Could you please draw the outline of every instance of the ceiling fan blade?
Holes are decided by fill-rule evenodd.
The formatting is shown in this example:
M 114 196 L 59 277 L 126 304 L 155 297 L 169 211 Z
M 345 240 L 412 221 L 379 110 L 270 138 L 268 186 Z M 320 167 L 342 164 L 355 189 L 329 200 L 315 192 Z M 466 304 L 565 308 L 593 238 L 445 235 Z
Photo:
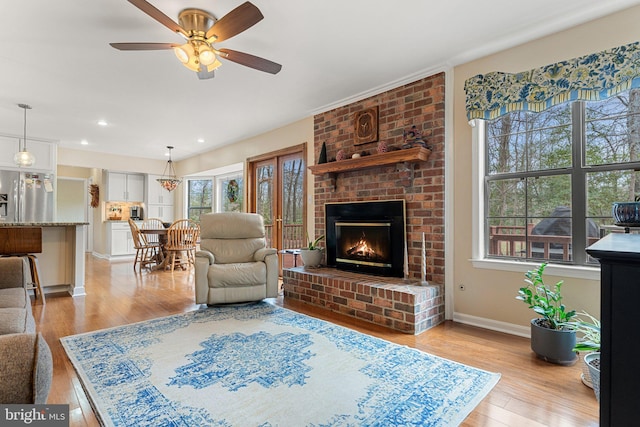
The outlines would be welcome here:
M 111 46 L 119 50 L 129 51 L 150 50 L 167 50 L 181 45 L 172 43 L 110 43 Z
M 264 18 L 264 17 L 258 8 L 250 2 L 247 1 L 230 12 L 217 21 L 206 33 L 206 38 L 216 37 L 215 42 L 219 42 L 230 38 L 244 31 L 257 23 Z
M 276 63 L 266 59 L 249 54 L 228 49 L 219 49 L 220 57 L 257 70 L 273 74 L 277 74 L 281 69 L 282 65 Z
M 179 25 L 173 20 L 166 15 L 154 6 L 149 3 L 145 0 L 127 0 L 132 4 L 137 7 L 144 12 L 154 19 L 162 24 L 174 32 L 181 34 L 186 38 L 189 37 L 188 33 Z

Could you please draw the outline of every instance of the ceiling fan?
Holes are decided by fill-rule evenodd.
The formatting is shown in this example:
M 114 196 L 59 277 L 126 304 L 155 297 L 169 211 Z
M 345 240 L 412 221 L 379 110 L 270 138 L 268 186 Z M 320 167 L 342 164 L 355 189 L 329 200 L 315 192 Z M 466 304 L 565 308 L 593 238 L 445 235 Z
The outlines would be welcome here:
M 214 77 L 214 70 L 221 65 L 219 58 L 225 59 L 266 73 L 277 74 L 283 66 L 272 61 L 249 54 L 229 49 L 214 47 L 214 43 L 226 40 L 246 30 L 264 18 L 259 9 L 248 1 L 239 6 L 218 20 L 210 13 L 200 9 L 188 8 L 181 11 L 177 17 L 180 25 L 145 0 L 127 0 L 132 4 L 166 27 L 186 38 L 186 43 L 182 44 L 172 43 L 109 43 L 116 49 L 128 51 L 151 50 L 166 50 L 173 49 L 176 55 L 183 65 L 196 73 L 200 79 L 206 79 Z

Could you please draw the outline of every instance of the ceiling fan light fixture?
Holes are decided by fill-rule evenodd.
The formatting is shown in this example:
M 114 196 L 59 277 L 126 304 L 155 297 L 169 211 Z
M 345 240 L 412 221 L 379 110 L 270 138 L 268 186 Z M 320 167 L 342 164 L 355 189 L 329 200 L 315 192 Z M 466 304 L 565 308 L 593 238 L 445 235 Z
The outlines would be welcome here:
M 214 71 L 222 65 L 222 63 L 216 58 L 213 63 L 208 66 L 207 67 L 207 71 L 210 72 Z
M 216 56 L 215 54 L 210 47 L 204 45 L 200 47 L 199 54 L 199 59 L 201 64 L 208 67 L 209 65 L 213 64 L 216 60 Z
M 185 64 L 190 61 L 189 60 L 189 55 L 187 52 L 187 48 L 189 48 L 192 46 L 188 43 L 184 44 L 186 45 L 179 46 L 174 48 L 174 53 L 175 51 L 176 56 L 180 61 L 181 63 Z

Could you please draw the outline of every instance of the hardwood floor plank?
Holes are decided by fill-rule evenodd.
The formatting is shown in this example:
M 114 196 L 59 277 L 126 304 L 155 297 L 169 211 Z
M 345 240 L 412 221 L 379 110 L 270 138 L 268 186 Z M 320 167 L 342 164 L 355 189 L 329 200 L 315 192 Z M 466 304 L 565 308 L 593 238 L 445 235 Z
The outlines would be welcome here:
M 405 334 L 294 301 L 284 301 L 281 295 L 273 302 L 284 307 L 381 338 L 502 375 L 497 385 L 464 422 L 462 426 L 598 426 L 598 405 L 592 390 L 583 385 L 580 380 L 580 362 L 568 367 L 553 365 L 537 359 L 531 351 L 528 339 L 448 321 L 417 336 Z M 47 305 L 33 304 L 33 311 L 39 328 L 51 348 L 54 361 L 54 378 L 48 402 L 70 404 L 70 425 L 79 427 L 99 425 L 75 371 L 58 339 L 62 337 L 151 319 L 194 310 L 199 307 L 194 301 L 193 269 L 187 271 L 134 273 L 131 262 L 114 262 L 87 256 L 86 271 L 86 296 L 72 297 L 67 294 L 47 294 Z

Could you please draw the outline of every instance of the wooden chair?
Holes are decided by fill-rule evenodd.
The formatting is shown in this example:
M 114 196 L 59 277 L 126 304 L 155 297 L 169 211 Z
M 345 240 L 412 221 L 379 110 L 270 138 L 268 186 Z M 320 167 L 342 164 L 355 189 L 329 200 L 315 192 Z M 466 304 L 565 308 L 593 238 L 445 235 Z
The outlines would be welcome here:
M 147 218 L 142 222 L 141 229 L 163 229 L 164 225 L 162 220 L 158 218 Z M 147 242 L 151 244 L 152 243 L 159 244 L 159 235 L 153 235 L 145 235 Z
M 137 225 L 133 220 L 129 219 L 128 221 L 131 231 L 133 241 L 136 252 L 133 268 L 135 270 L 138 263 L 140 264 L 140 271 L 144 268 L 157 263 L 158 257 L 161 252 L 159 243 L 151 243 L 147 241 L 146 236 L 141 233 Z
M 176 263 L 181 266 L 195 264 L 195 253 L 197 244 L 199 240 L 200 231 L 200 227 L 195 221 L 188 219 L 183 219 L 173 222 L 168 231 L 168 238 L 165 250 L 170 258 L 169 261 L 173 272 Z

